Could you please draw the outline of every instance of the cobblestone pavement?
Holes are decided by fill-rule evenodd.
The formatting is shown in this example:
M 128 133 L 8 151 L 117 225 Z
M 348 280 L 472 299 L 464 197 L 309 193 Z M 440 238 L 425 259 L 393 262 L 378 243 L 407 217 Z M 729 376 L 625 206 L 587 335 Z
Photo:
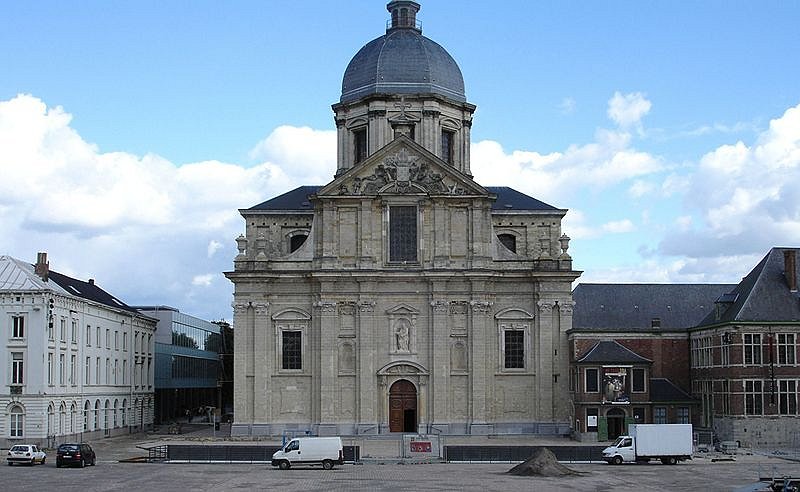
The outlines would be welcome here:
M 119 463 L 120 459 L 146 455 L 144 448 L 167 442 L 211 442 L 216 440 L 208 428 L 197 432 L 180 436 L 163 436 L 152 434 L 125 435 L 91 442 L 98 455 L 98 466 L 81 469 L 55 469 L 55 454 L 50 451 L 47 465 L 30 467 L 0 467 L 0 483 L 15 490 L 56 490 L 127 491 L 141 490 L 178 491 L 194 490 L 203 491 L 248 490 L 357 491 L 529 491 L 585 490 L 618 492 L 631 490 L 644 491 L 680 490 L 685 491 L 754 490 L 763 489 L 765 484 L 753 487 L 759 477 L 789 475 L 800 475 L 800 463 L 761 455 L 737 456 L 735 462 L 725 461 L 713 462 L 709 454 L 699 455 L 692 461 L 673 466 L 650 464 L 611 466 L 606 464 L 566 464 L 582 475 L 567 478 L 519 477 L 505 474 L 514 465 L 507 463 L 487 464 L 441 463 L 412 465 L 371 463 L 360 465 L 347 464 L 330 471 L 313 468 L 294 468 L 282 471 L 263 464 L 197 464 Z M 260 441 L 265 444 L 278 442 Z

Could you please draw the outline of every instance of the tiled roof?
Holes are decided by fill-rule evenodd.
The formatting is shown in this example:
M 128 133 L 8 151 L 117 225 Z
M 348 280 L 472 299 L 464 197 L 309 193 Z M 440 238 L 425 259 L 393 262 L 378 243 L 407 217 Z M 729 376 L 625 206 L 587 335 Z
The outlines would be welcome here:
M 797 261 L 795 262 L 796 278 L 800 278 L 800 248 L 772 248 L 768 253 L 740 283 L 727 290 L 724 296 L 719 297 L 719 309 L 712 309 L 704 319 L 697 324 L 701 326 L 732 322 L 773 322 L 777 321 L 792 322 L 800 322 L 800 294 L 790 291 L 786 281 L 784 252 L 794 251 Z
M 309 200 L 309 196 L 318 192 L 323 186 L 318 185 L 314 186 L 308 185 L 298 187 L 283 194 L 249 208 L 248 210 L 279 211 L 306 211 L 313 212 L 313 207 Z M 560 210 L 552 206 L 509 187 L 485 187 L 488 191 L 497 195 L 497 199 L 492 205 L 492 210 L 521 211 L 544 210 Z
M 734 284 L 579 284 L 573 292 L 574 307 L 573 312 L 572 331 L 655 331 L 686 330 L 695 326 L 712 310 L 716 299 L 733 288 Z M 653 327 L 653 319 L 658 319 L 659 327 Z
M 653 362 L 639 355 L 615 341 L 600 341 L 580 359 L 575 362 L 580 363 L 622 363 L 631 364 L 635 363 L 640 364 Z
M 92 282 L 85 282 L 59 273 L 52 270 L 49 271 L 49 279 L 57 283 L 65 290 L 71 294 L 109 306 L 113 308 L 127 310 L 125 311 L 137 312 L 137 310 L 118 299 Z
M 652 378 L 650 381 L 650 398 L 654 403 L 675 402 L 692 402 L 696 400 L 693 397 L 677 386 L 672 383 L 669 379 L 663 378 Z

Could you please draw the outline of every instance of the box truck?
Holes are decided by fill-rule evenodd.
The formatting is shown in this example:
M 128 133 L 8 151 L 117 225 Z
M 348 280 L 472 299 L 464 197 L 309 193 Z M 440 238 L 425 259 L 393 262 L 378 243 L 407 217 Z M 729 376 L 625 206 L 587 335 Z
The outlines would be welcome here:
M 292 439 L 282 448 L 273 454 L 271 464 L 285 470 L 294 465 L 321 465 L 324 469 L 329 470 L 333 468 L 334 464 L 342 465 L 344 461 L 342 441 L 340 437 L 305 437 Z
M 603 459 L 610 464 L 620 464 L 624 462 L 646 462 L 656 458 L 665 464 L 675 464 L 680 461 L 692 458 L 693 448 L 692 424 L 629 424 L 628 435 L 621 436 L 610 446 L 603 450 Z

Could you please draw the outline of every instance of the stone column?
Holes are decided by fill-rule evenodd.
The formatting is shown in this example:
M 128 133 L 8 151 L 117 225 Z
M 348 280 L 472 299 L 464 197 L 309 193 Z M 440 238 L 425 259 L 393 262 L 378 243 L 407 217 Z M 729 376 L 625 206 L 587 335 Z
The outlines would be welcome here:
M 315 305 L 318 309 L 319 328 L 317 339 L 311 354 L 312 359 L 318 362 L 312 366 L 313 373 L 312 378 L 318 382 L 311 398 L 319 401 L 319 427 L 318 431 L 320 436 L 337 434 L 336 402 L 338 386 L 336 379 L 337 369 L 336 364 L 337 346 L 336 303 L 328 300 L 321 300 Z
M 553 416 L 553 399 L 554 401 L 552 374 L 553 320 L 553 312 L 554 302 L 550 300 L 542 300 L 537 303 L 538 311 L 536 318 L 538 326 L 535 331 L 538 335 L 538 340 L 534 341 L 535 348 L 534 353 L 536 360 L 536 376 L 537 386 L 536 390 L 537 420 L 542 421 L 550 421 Z
M 470 153 L 471 145 L 471 127 L 472 123 L 471 120 L 464 120 L 463 123 L 463 165 L 462 172 L 468 176 L 472 176 L 471 171 L 471 157 L 470 159 L 471 151 Z
M 274 358 L 268 358 L 270 352 L 274 351 L 274 344 L 270 348 L 270 341 L 274 340 L 272 324 L 270 317 L 270 304 L 266 302 L 254 302 L 252 305 L 254 314 L 253 337 L 250 347 L 253 364 L 253 386 L 254 390 L 253 411 L 254 424 L 271 422 L 272 418 L 270 405 L 271 399 L 269 394 L 271 390 L 270 382 L 273 371 Z
M 430 370 L 430 391 L 431 395 L 430 402 L 429 422 L 440 432 L 446 432 L 451 421 L 448 402 L 450 365 L 449 348 L 448 318 L 449 304 L 446 300 L 439 298 L 430 302 L 432 309 L 429 344 L 432 349 L 431 353 Z M 433 290 L 440 291 L 445 289 L 447 285 L 434 283 Z
M 554 341 L 554 351 L 557 351 L 557 355 L 553 359 L 553 373 L 559 375 L 557 384 L 554 390 L 558 396 L 554 401 L 554 418 L 558 421 L 562 421 L 567 422 L 571 425 L 574 421 L 571 415 L 572 406 L 570 402 L 569 391 L 569 348 L 567 332 L 572 326 L 572 321 L 574 302 L 570 299 L 559 301 L 558 306 L 559 309 L 557 323 L 555 323 L 557 330 L 557 337 Z
M 375 301 L 368 298 L 363 298 L 358 304 L 359 312 L 357 330 L 357 354 L 356 358 L 357 390 L 358 399 L 356 420 L 358 434 L 374 434 L 378 432 L 378 398 L 376 380 L 375 353 L 376 347 L 375 330 Z M 369 289 L 373 288 L 371 283 L 361 287 Z
M 253 400 L 254 396 L 253 375 L 254 369 L 252 348 L 253 328 L 253 317 L 250 303 L 241 301 L 234 301 L 232 305 L 234 312 L 234 324 L 237 328 L 237 334 L 234 338 L 234 370 L 238 376 L 234 381 L 234 411 L 238 416 L 231 434 L 242 435 L 250 435 L 253 421 Z M 134 376 L 137 365 L 133 365 L 132 370 Z
M 489 351 L 497 345 L 491 342 L 494 335 L 492 319 L 492 302 L 480 300 L 474 300 L 470 302 L 472 308 L 471 323 L 471 376 L 472 409 L 470 433 L 486 435 L 492 432 L 492 426 L 488 423 L 491 413 L 491 385 L 493 381 L 493 374 L 497 367 L 492 362 L 494 358 Z

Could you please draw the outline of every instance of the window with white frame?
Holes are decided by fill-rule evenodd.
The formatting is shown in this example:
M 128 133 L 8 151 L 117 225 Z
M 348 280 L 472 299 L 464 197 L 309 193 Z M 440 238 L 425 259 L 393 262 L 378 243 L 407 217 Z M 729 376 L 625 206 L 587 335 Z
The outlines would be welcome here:
M 762 356 L 762 345 L 761 334 L 747 333 L 743 335 L 743 359 L 745 365 L 761 365 Z
M 85 366 L 84 382 L 85 386 L 90 384 L 91 364 L 91 357 L 86 357 Z
M 59 384 L 64 386 L 65 382 L 65 363 L 66 357 L 63 353 L 59 355 Z
M 653 412 L 653 419 L 654 423 L 659 424 L 667 424 L 667 411 L 666 407 L 654 407 Z
M 76 367 L 76 357 L 78 357 L 74 354 L 70 356 L 70 361 L 69 384 L 71 385 L 75 385 L 76 383 L 75 375 Z
M 722 380 L 722 393 L 721 397 L 722 405 L 722 415 L 731 415 L 731 403 L 730 384 L 729 380 Z
M 118 366 L 118 359 L 115 359 L 114 362 L 114 369 L 113 382 L 115 385 L 119 383 L 117 382 Z
M 59 325 L 59 339 L 62 343 L 67 341 L 67 336 L 66 325 L 65 323 Z
M 24 436 L 24 412 L 21 406 L 15 405 L 10 409 L 9 416 L 10 421 L 9 424 L 9 436 L 13 438 L 20 438 Z
M 71 343 L 75 344 L 77 341 L 78 334 L 77 333 L 77 328 L 76 323 L 72 323 L 70 332 L 71 331 L 70 335 Z M 62 319 L 62 325 L 66 324 L 64 319 Z
M 102 347 L 102 342 L 101 329 L 98 325 L 98 327 L 96 327 L 96 345 L 97 349 Z
M 779 414 L 784 415 L 798 415 L 798 380 L 778 380 L 779 410 Z
M 689 424 L 690 420 L 689 407 L 679 407 L 676 412 L 677 424 Z
M 745 409 L 745 415 L 763 415 L 763 381 L 759 380 L 745 380 L 744 383 Z
M 48 352 L 47 357 L 47 385 L 53 385 L 53 373 L 54 355 L 52 352 Z
M 20 385 L 24 384 L 24 354 L 21 352 L 11 352 L 12 366 L 12 372 L 11 383 L 16 385 Z
M 25 337 L 25 315 L 12 315 L 12 328 L 11 337 L 13 338 L 20 339 Z
M 95 384 L 97 385 L 101 384 L 101 358 L 97 356 L 95 366 Z
M 123 360 L 122 363 L 122 385 L 127 384 L 127 360 Z
M 106 337 L 105 344 L 105 348 L 110 349 L 111 347 L 111 336 L 110 329 L 106 329 L 105 332 L 105 339 Z
M 91 346 L 91 340 L 92 336 L 91 329 L 90 325 L 86 325 L 86 333 L 85 337 L 86 341 L 86 346 L 89 347 Z M 73 320 L 73 324 L 76 324 L 75 320 L 74 322 Z
M 106 358 L 105 361 L 105 383 L 106 385 L 110 384 L 111 378 L 111 367 L 110 358 Z
M 122 347 L 123 351 L 127 351 L 127 333 L 125 332 L 123 332 L 122 339 Z
M 777 339 L 778 365 L 796 365 L 796 335 L 793 333 L 778 333 Z
M 723 366 L 728 366 L 730 363 L 730 333 L 723 333 L 720 337 L 720 364 Z
M 119 333 L 116 329 L 114 332 L 114 350 L 118 350 L 119 348 Z

